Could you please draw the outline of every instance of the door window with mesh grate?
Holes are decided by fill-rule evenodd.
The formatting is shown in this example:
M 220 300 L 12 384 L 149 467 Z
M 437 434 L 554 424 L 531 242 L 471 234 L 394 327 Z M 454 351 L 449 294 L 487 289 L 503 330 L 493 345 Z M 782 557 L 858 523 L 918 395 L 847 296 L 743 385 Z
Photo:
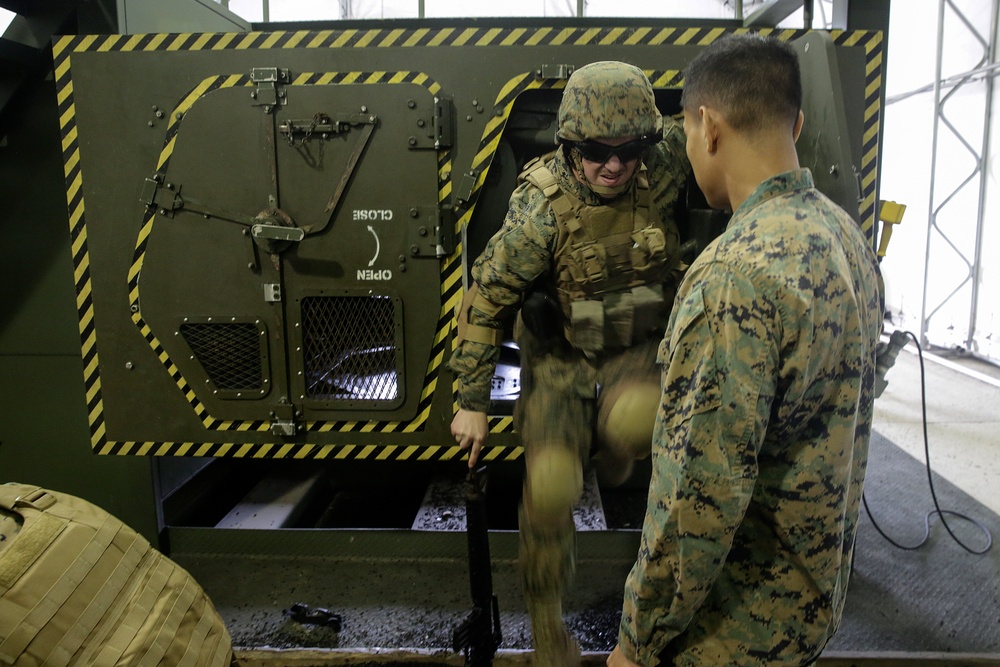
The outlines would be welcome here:
M 203 322 L 188 322 L 180 326 L 181 334 L 216 389 L 222 391 L 263 391 L 263 358 L 261 346 L 261 332 L 254 323 L 225 322 L 221 323 Z
M 306 396 L 312 400 L 394 402 L 401 397 L 401 370 L 398 362 L 396 334 L 396 311 L 393 298 L 377 296 L 326 296 L 302 298 L 301 305 L 304 373 L 306 380 Z

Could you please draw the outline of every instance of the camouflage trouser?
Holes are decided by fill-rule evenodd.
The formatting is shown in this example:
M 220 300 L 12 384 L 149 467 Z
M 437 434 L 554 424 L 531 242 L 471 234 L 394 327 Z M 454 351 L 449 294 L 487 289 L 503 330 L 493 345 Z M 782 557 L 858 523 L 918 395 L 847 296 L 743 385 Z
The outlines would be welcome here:
M 546 346 L 531 335 L 518 320 L 516 333 L 521 353 L 521 393 L 516 406 L 514 418 L 525 452 L 526 475 L 519 518 L 520 540 L 519 562 L 522 584 L 531 619 L 536 654 L 558 653 L 565 642 L 561 608 L 562 591 L 571 584 L 575 568 L 575 529 L 571 508 L 579 498 L 583 472 L 590 465 L 598 406 L 597 395 L 598 385 L 604 391 L 621 381 L 652 378 L 658 384 L 658 370 L 655 363 L 656 340 L 597 362 L 588 359 L 574 349 Z M 545 479 L 544 489 L 533 489 L 532 480 Z M 562 484 L 567 488 L 552 491 Z

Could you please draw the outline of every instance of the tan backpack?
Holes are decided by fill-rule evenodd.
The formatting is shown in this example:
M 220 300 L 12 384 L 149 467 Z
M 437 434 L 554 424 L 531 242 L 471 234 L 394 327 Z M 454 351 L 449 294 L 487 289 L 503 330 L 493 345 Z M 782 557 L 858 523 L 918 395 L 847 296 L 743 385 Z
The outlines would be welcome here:
M 0 664 L 18 667 L 105 666 L 168 667 L 224 667 L 233 663 L 231 636 L 202 588 L 183 569 L 156 550 L 142 536 L 105 511 L 80 498 L 23 484 L 0 484 Z

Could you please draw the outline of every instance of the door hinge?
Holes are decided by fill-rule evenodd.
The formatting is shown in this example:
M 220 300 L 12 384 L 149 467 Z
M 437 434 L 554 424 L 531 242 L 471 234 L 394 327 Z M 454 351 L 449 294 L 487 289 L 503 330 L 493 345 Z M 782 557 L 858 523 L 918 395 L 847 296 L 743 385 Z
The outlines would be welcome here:
M 409 212 L 409 249 L 411 258 L 422 258 L 426 257 L 439 258 L 449 255 L 454 251 L 454 210 L 449 204 L 433 207 L 410 207 Z
M 543 79 L 558 79 L 562 80 L 567 79 L 571 76 L 575 69 L 574 65 L 564 64 L 542 64 L 535 72 L 536 78 Z
M 416 119 L 415 123 L 419 130 L 408 138 L 409 149 L 440 149 L 449 148 L 453 145 L 454 137 L 454 105 L 452 96 L 434 96 L 432 109 L 429 116 L 425 115 Z M 411 100 L 410 104 L 411 108 L 416 108 L 416 104 Z
M 272 435 L 282 437 L 294 437 L 301 429 L 301 413 L 294 404 L 290 403 L 287 398 L 281 397 L 271 411 L 270 431 Z
M 180 195 L 180 186 L 169 183 L 164 185 L 162 175 L 156 174 L 151 178 L 145 178 L 139 199 L 148 209 L 157 211 L 161 215 L 169 215 L 184 206 L 184 202 Z

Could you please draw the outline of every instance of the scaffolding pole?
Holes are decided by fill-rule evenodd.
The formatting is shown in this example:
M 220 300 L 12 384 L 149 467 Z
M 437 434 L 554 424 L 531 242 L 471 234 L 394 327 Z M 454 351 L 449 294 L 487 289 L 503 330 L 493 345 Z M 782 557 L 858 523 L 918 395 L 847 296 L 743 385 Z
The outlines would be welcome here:
M 983 269 L 983 233 L 988 180 L 986 176 L 993 101 L 993 67 L 996 62 L 996 41 L 999 0 L 992 0 L 990 33 L 985 38 L 953 0 L 939 0 L 934 95 L 934 116 L 932 128 L 932 149 L 928 205 L 928 217 L 920 327 L 920 339 L 924 345 L 933 345 L 940 341 L 931 340 L 931 321 L 947 306 L 953 306 L 963 294 L 969 294 L 968 327 L 960 352 L 977 357 L 976 342 L 979 290 Z M 979 63 L 964 74 L 948 77 L 947 93 L 943 73 L 946 20 L 949 16 L 957 19 L 984 51 Z M 949 119 L 945 105 L 960 90 L 983 79 L 985 98 L 981 141 L 978 150 L 966 136 L 971 130 L 961 128 Z M 937 193 L 939 170 L 953 171 L 953 166 L 940 164 L 939 153 L 942 126 L 973 156 L 974 168 L 957 187 L 939 197 Z M 977 187 L 977 211 L 971 247 L 957 238 L 955 219 L 948 217 L 949 205 L 968 187 Z M 947 271 L 934 272 L 940 262 L 936 240 L 952 250 L 967 268 L 965 276 L 947 275 Z M 928 293 L 931 284 L 955 283 L 954 287 L 944 298 L 932 304 Z M 985 69 L 985 77 L 979 75 Z

